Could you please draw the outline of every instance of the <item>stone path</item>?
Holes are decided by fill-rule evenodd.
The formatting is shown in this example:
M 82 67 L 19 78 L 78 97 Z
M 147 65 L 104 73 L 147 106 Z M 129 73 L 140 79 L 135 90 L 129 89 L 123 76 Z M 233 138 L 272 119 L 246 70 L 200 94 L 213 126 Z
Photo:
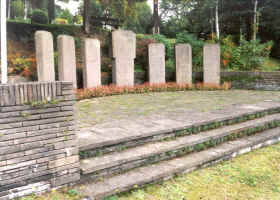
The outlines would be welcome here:
M 204 113 L 210 111 L 226 108 L 233 105 L 248 104 L 254 104 L 266 100 L 279 101 L 280 97 L 280 91 L 275 91 L 232 90 L 228 91 L 198 91 L 176 92 L 153 93 L 149 94 L 136 94 L 107 97 L 93 99 L 81 101 L 76 103 L 76 119 L 79 123 L 79 128 L 88 128 L 108 122 L 108 124 L 115 123 L 125 123 L 127 119 L 135 121 L 148 121 L 144 119 L 151 117 L 154 118 L 170 117 L 180 115 L 188 115 L 188 113 L 199 112 Z

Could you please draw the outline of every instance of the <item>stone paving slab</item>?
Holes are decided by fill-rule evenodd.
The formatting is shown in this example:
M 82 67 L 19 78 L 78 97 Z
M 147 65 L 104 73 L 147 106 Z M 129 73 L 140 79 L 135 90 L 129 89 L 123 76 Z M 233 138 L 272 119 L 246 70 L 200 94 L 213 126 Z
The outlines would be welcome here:
M 280 141 L 280 128 L 275 128 L 249 137 L 240 139 L 236 141 L 225 143 L 214 148 L 208 149 L 204 151 L 193 153 L 183 157 L 163 162 L 156 164 L 135 169 L 123 174 L 111 177 L 99 182 L 83 182 L 82 188 L 78 185 L 76 188 L 80 193 L 86 196 L 94 197 L 97 199 L 117 193 L 125 191 L 150 183 L 169 178 L 178 173 L 187 173 L 196 169 L 216 163 L 220 161 L 234 157 L 240 154 L 243 154 L 258 148 L 276 143 Z
M 118 121 L 102 123 L 89 128 L 82 129 L 77 132 L 80 150 L 86 150 L 103 146 L 116 144 L 134 139 L 166 133 L 176 130 L 180 130 L 188 127 L 192 125 L 196 125 L 229 119 L 235 118 L 245 114 L 249 114 L 266 110 L 280 108 L 280 102 L 273 101 L 265 102 L 264 101 L 255 104 L 251 104 L 235 105 L 222 109 L 205 112 L 195 112 L 179 113 L 175 116 L 155 116 L 141 117 L 134 119 L 130 119 Z
M 224 137 L 228 135 L 233 134 L 245 129 L 262 126 L 272 121 L 280 121 L 280 114 L 274 114 L 262 118 L 244 122 L 243 123 L 227 126 L 212 130 L 203 132 L 199 134 L 180 137 L 175 140 L 169 141 L 161 141 L 147 144 L 119 152 L 116 152 L 97 157 L 81 160 L 81 169 L 83 174 L 96 173 L 100 170 L 108 169 L 122 165 L 127 165 L 131 162 L 139 161 L 142 159 L 148 159 L 154 156 L 173 151 L 179 150 L 185 147 L 192 146 L 197 144 L 201 144 L 207 141 Z M 145 161 L 142 162 L 145 163 Z
M 145 94 L 137 94 L 121 95 L 106 97 L 96 98 L 80 101 L 75 104 L 75 108 L 76 120 L 80 128 L 88 128 L 108 122 L 108 124 L 113 123 L 118 123 L 118 121 L 135 120 L 142 118 L 149 118 L 151 115 L 154 118 L 160 118 L 177 119 L 177 115 L 181 115 L 185 114 L 188 118 L 188 113 L 192 114 L 196 112 L 203 113 L 223 109 L 233 105 L 252 104 L 265 101 L 279 101 L 280 97 L 280 91 L 264 91 L 242 90 L 231 90 L 227 91 L 196 91 L 174 92 L 153 93 Z

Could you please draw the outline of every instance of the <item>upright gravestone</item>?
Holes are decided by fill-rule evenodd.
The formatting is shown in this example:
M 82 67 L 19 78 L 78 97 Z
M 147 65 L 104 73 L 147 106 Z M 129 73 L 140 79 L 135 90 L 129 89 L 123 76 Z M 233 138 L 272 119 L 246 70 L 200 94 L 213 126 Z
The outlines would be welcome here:
M 220 84 L 220 46 L 217 44 L 206 44 L 204 47 L 204 56 L 203 60 L 204 76 L 204 83 L 209 84 Z
M 188 44 L 178 44 L 175 49 L 176 51 L 176 82 L 179 84 L 183 83 L 192 84 L 192 49 L 190 45 Z
M 134 84 L 134 60 L 136 57 L 136 34 L 131 31 L 119 30 L 115 30 L 112 34 L 113 56 L 115 60 L 114 59 L 113 72 L 113 83 L 117 85 L 118 86 L 133 86 Z
M 164 44 L 160 43 L 151 43 L 153 44 L 149 44 L 148 50 L 149 54 L 149 83 L 152 84 L 157 84 L 164 83 L 166 82 L 165 75 L 165 48 Z
M 62 81 L 69 81 L 73 83 L 73 87 L 77 89 L 77 85 L 76 66 L 76 61 L 75 46 L 75 42 L 72 36 L 60 35 L 57 40 L 58 44 L 58 64 L 59 80 Z
M 83 46 L 84 55 L 83 60 L 84 58 L 84 67 L 83 76 L 84 84 L 84 88 L 91 88 L 96 87 L 101 85 L 101 58 L 100 45 L 100 41 L 97 39 L 86 38 L 85 40 L 84 38 L 84 48 Z
M 43 81 L 41 82 L 48 81 L 55 81 L 55 77 L 54 58 L 53 41 L 53 37 L 51 33 L 46 31 L 37 31 L 35 34 L 36 57 L 37 67 L 38 81 Z

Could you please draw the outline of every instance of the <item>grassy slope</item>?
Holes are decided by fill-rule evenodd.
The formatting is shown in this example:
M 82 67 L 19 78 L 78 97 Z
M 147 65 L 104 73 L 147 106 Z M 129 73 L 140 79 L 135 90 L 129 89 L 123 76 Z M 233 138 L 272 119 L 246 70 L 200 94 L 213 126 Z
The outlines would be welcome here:
M 106 199 L 107 200 L 279 200 L 280 194 L 280 144 L 272 146 L 255 151 L 245 155 L 240 156 L 230 161 L 223 162 L 218 165 L 196 171 L 189 174 L 179 176 L 175 178 L 165 182 L 148 186 L 142 189 L 137 189 L 129 193 L 126 193 L 119 196 L 113 196 Z M 39 197 L 33 196 L 20 199 L 22 200 L 78 200 L 82 199 L 82 194 L 76 194 L 76 191 L 64 189 L 66 190 L 55 191 Z

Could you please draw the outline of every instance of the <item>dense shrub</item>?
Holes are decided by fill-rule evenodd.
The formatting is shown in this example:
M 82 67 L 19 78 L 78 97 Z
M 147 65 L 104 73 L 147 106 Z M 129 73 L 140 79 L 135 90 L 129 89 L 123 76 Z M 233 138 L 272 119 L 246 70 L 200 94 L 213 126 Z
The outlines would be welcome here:
M 30 48 L 28 46 L 20 45 L 19 43 L 8 40 L 8 74 L 11 75 L 20 75 L 25 77 L 30 80 L 36 80 L 37 76 L 36 63 L 35 54 L 30 52 L 28 48 Z M 23 48 L 25 47 L 26 49 Z
M 138 94 L 142 93 L 159 92 L 179 91 L 198 90 L 228 90 L 231 88 L 231 84 L 227 82 L 226 82 L 222 84 L 224 85 L 210 84 L 205 84 L 201 83 L 195 84 L 179 84 L 175 83 L 157 84 L 152 84 L 146 83 L 142 85 L 130 86 L 119 87 L 114 85 L 104 86 L 100 86 L 95 88 L 85 89 L 81 89 L 76 91 L 77 99 L 82 100 L 82 99 L 86 99 L 100 97 L 116 95 L 129 94 Z
M 239 45 L 236 45 L 232 40 L 231 36 L 227 36 L 229 37 L 224 38 L 221 40 L 222 60 L 222 64 L 223 68 L 233 70 L 247 71 L 260 70 L 262 69 L 266 60 L 269 56 L 273 45 L 272 41 L 264 43 L 260 43 L 260 41 L 256 40 L 257 41 L 250 40 L 252 41 L 241 40 Z
M 39 9 L 35 9 L 32 13 L 31 19 L 31 23 L 46 24 L 48 24 L 48 20 L 49 21 L 47 12 L 44 11 Z
M 79 48 L 80 44 L 79 39 L 75 36 L 79 36 L 79 35 L 81 31 L 81 26 L 76 25 L 60 24 L 61 25 L 55 24 L 34 24 L 26 23 L 11 21 L 9 20 L 7 24 L 8 38 L 12 39 L 16 41 L 20 41 L 24 43 L 25 44 L 29 43 L 34 45 L 34 35 L 36 31 L 41 30 L 52 32 L 54 40 L 54 45 L 56 48 L 56 44 L 57 40 L 55 38 L 62 34 L 73 36 L 75 37 L 76 47 Z
M 80 15 L 78 14 L 74 16 L 73 19 L 73 23 L 76 24 L 82 24 L 83 22 L 83 17 Z
M 174 60 L 174 48 L 176 41 L 175 39 L 169 39 L 162 35 L 148 35 L 138 34 L 137 37 L 137 55 L 136 62 L 137 66 L 142 66 L 142 69 L 147 70 L 148 62 L 148 45 L 152 43 L 162 43 L 165 45 L 166 53 L 166 65 L 167 71 L 173 71 L 175 70 L 174 65 L 175 61 Z
M 137 34 L 137 43 L 136 54 L 136 58 L 135 63 L 137 67 L 136 66 L 136 70 L 148 70 L 148 48 L 149 44 L 158 42 L 154 39 L 146 38 L 139 37 Z
M 174 59 L 174 48 L 176 41 L 175 39 L 169 39 L 167 38 L 163 35 L 152 35 L 151 37 L 160 43 L 163 43 L 165 45 L 166 51 L 166 60 L 173 59 Z
M 273 45 L 272 41 L 264 43 L 261 44 L 259 40 L 255 41 L 250 41 L 242 40 L 240 46 L 241 51 L 240 62 L 241 64 L 239 69 L 244 70 L 259 70 L 263 67 L 266 60 L 269 56 Z
M 183 33 L 178 33 L 176 36 L 176 42 L 179 43 L 187 43 L 191 45 L 192 46 L 193 64 L 193 70 L 196 71 L 202 71 L 203 61 L 203 50 L 204 42 L 203 40 L 199 40 L 195 35 L 187 33 L 188 32 L 181 32 Z
M 221 65 L 224 69 L 229 70 L 249 71 L 252 70 L 261 70 L 267 58 L 269 57 L 273 44 L 272 42 L 260 43 L 260 41 L 251 41 L 241 40 L 240 44 L 234 43 L 232 36 L 228 36 L 218 40 L 214 38 L 210 41 L 204 41 L 199 39 L 195 36 L 185 32 L 177 34 L 177 43 L 187 43 L 192 46 L 193 62 L 193 71 L 202 71 L 203 63 L 203 46 L 207 43 L 220 43 L 221 49 Z
M 73 16 L 69 10 L 70 9 L 66 9 L 62 11 L 61 12 L 59 16 L 60 19 L 64 19 L 68 21 L 67 22 L 70 24 L 73 24 Z
M 68 20 L 66 19 L 60 18 L 56 18 L 54 21 L 55 24 L 68 24 Z

